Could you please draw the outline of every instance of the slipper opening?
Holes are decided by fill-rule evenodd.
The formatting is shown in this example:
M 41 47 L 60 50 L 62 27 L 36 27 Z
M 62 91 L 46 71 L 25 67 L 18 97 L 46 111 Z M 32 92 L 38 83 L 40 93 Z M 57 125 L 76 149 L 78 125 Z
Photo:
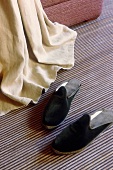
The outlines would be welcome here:
M 94 129 L 101 126 L 109 123 L 113 123 L 113 110 L 111 109 L 102 109 L 100 110 L 99 110 L 95 112 L 91 115 L 90 116 L 90 128 L 93 129 Z

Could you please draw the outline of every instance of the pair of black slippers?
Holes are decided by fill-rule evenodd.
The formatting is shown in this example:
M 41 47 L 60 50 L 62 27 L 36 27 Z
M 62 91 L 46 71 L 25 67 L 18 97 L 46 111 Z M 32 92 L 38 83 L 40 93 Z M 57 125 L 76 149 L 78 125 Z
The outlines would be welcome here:
M 89 115 L 90 114 L 85 114 L 80 118 L 65 128 L 56 138 L 52 143 L 52 148 L 55 153 L 60 154 L 67 154 L 76 153 L 82 150 L 83 149 L 96 137 L 109 126 L 110 126 L 113 121 L 113 110 L 109 109 L 101 109 L 99 110 L 94 112 Z M 69 111 L 71 104 L 72 101 L 79 90 L 81 85 L 80 81 L 79 81 L 75 78 L 68 81 L 63 82 L 55 91 L 51 97 L 49 101 L 44 110 L 42 122 L 46 129 L 53 129 L 60 125 L 66 117 Z

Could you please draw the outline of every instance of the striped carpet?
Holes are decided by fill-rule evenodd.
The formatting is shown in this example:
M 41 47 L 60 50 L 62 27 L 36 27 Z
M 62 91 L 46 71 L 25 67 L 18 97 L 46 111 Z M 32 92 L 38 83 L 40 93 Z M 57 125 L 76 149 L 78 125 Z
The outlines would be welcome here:
M 78 36 L 75 45 L 75 66 L 70 70 L 60 71 L 55 82 L 51 86 L 47 93 L 44 94 L 37 105 L 31 105 L 25 108 L 23 108 L 17 111 L 14 111 L 4 116 L 0 117 L 0 170 L 68 170 L 113 170 L 113 126 L 104 132 L 97 138 L 85 149 L 81 153 L 65 156 L 59 156 L 54 154 L 51 149 L 51 143 L 55 136 L 61 132 L 63 128 L 80 117 L 84 113 L 92 111 L 96 109 L 103 108 L 113 108 L 113 0 L 104 0 L 103 9 L 101 16 L 97 20 L 92 21 L 75 26 L 72 28 L 78 32 Z M 80 80 L 82 85 L 79 93 L 73 101 L 68 115 L 66 119 L 63 124 L 56 129 L 52 131 L 48 131 L 43 128 L 41 124 L 41 120 L 44 107 L 55 88 L 64 80 L 74 78 L 74 77 Z

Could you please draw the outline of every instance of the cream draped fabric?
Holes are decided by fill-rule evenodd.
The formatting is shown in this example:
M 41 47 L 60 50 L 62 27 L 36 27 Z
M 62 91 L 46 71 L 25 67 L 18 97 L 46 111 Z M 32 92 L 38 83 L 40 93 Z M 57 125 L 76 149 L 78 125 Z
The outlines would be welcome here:
M 74 42 L 76 38 L 77 33 L 63 25 L 57 23 L 53 23 L 49 20 L 44 11 L 41 4 L 40 0 L 0 0 L 0 115 L 3 115 L 8 112 L 28 104 L 32 101 L 33 103 L 37 103 L 41 95 L 43 89 L 47 90 L 52 82 L 54 82 L 56 78 L 58 70 L 62 68 L 67 69 L 71 68 L 74 64 Z

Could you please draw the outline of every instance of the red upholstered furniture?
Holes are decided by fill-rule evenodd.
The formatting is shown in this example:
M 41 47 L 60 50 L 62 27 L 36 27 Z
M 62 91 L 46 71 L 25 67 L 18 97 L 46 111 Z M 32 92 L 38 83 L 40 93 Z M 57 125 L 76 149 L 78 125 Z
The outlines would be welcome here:
M 41 0 L 43 7 L 46 13 L 50 20 L 54 22 L 58 22 L 64 24 L 68 26 L 71 26 L 81 22 L 97 18 L 100 14 L 101 13 L 102 5 L 103 0 Z

